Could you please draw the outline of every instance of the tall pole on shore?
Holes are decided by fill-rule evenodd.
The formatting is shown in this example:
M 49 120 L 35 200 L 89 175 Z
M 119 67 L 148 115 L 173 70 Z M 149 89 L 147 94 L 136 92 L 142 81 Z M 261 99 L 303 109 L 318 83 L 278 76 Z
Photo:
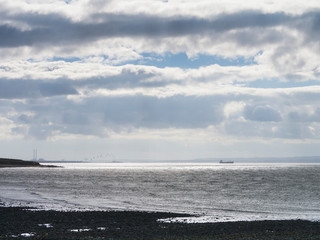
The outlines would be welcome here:
M 38 157 L 37 159 L 37 149 L 34 149 L 33 152 L 33 161 L 37 161 Z

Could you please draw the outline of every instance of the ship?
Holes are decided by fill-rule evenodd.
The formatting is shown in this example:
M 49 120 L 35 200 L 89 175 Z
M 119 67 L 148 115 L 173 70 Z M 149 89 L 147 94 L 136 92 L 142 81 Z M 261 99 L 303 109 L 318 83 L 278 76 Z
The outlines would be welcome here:
M 234 162 L 235 161 L 227 160 L 229 161 L 220 160 L 219 163 L 222 164 L 233 164 Z

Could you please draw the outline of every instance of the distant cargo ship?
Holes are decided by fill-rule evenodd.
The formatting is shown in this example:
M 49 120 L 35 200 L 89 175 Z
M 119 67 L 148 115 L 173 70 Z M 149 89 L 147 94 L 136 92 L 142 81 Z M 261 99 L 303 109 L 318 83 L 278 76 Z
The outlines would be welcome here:
M 232 164 L 235 162 L 233 161 L 228 161 L 220 160 L 219 163 L 222 164 Z

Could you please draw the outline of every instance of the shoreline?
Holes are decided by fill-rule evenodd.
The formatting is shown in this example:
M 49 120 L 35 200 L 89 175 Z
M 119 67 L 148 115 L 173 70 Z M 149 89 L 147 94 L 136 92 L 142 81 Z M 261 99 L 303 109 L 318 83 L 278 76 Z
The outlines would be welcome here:
M 50 210 L 48 211 L 43 210 L 31 211 L 24 207 L 8 207 L 0 206 L 0 239 L 23 238 L 27 236 L 30 239 L 216 239 L 220 240 L 233 239 L 241 240 L 258 239 L 279 239 L 283 240 L 290 239 L 320 239 L 320 222 L 315 222 L 300 220 L 277 220 L 242 222 L 197 223 L 166 223 L 158 220 L 173 217 L 182 217 L 193 216 L 188 214 L 182 214 L 158 212 L 122 211 L 85 211 L 63 212 Z
M 0 168 L 63 168 L 62 166 L 50 165 L 37 165 L 33 166 L 23 165 L 10 165 L 8 164 L 4 165 L 0 164 Z
M 29 167 L 44 168 L 58 168 L 61 166 L 49 165 L 43 165 L 36 161 L 29 161 L 18 159 L 4 158 L 0 158 L 0 168 L 17 168 L 26 167 L 31 168 Z

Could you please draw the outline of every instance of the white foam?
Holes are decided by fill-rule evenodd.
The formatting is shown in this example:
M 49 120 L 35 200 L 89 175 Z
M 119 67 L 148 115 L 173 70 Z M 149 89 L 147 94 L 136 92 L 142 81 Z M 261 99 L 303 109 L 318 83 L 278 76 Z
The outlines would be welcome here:
M 68 231 L 73 232 L 87 232 L 93 230 L 91 229 L 71 229 Z
M 35 233 L 23 233 L 19 235 L 22 237 L 31 237 L 35 236 Z
M 97 230 L 101 230 L 102 231 L 106 230 L 106 227 L 97 227 Z
M 43 227 L 41 226 L 48 228 L 52 228 L 53 226 L 49 223 L 45 223 L 43 224 L 38 224 L 38 226 Z

